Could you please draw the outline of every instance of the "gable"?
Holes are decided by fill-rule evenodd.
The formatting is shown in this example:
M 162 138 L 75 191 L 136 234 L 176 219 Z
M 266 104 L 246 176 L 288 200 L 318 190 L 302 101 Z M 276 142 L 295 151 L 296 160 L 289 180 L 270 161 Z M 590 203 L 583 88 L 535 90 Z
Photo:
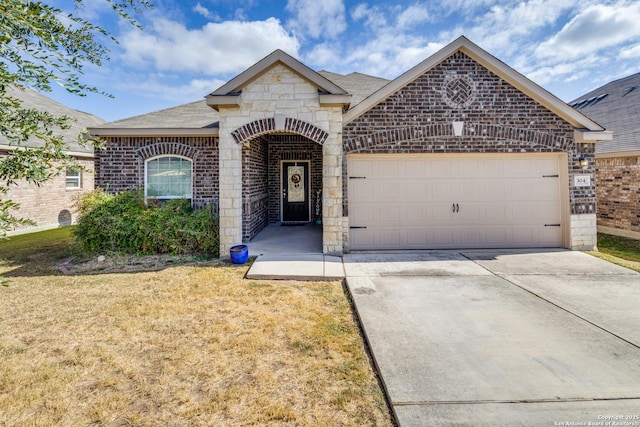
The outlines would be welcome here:
M 207 105 L 217 110 L 221 107 L 238 107 L 240 103 L 240 95 L 244 89 L 257 79 L 270 72 L 276 67 L 284 67 L 314 87 L 322 105 L 339 105 L 348 106 L 351 98 L 347 92 L 331 81 L 290 56 L 281 50 L 277 50 L 272 53 L 237 76 L 210 94 L 206 96 Z
M 601 126 L 582 114 L 578 112 L 559 99 L 474 44 L 464 37 L 460 37 L 438 52 L 414 67 L 378 91 L 345 114 L 344 122 L 347 124 L 353 121 L 370 109 L 414 81 L 458 52 L 462 53 L 476 62 L 494 74 L 569 123 L 576 129 L 584 129 L 591 131 L 600 132 L 604 130 Z
M 344 126 L 343 138 L 346 152 L 380 151 L 391 152 L 441 152 L 544 151 L 565 151 L 573 141 L 573 128 L 571 124 L 461 51 L 457 51 Z M 451 133 L 453 121 L 464 122 L 465 134 L 464 138 L 457 138 Z

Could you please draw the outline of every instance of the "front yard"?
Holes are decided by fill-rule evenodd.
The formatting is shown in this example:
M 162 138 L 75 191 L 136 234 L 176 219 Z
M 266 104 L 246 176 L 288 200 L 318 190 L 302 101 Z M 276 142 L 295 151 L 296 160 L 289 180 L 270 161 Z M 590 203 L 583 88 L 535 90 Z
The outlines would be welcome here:
M 640 272 L 640 240 L 598 233 L 598 251 L 588 253 L 597 257 L 633 270 Z
M 71 256 L 69 229 L 62 229 L 14 238 L 0 243 L 0 272 L 8 286 L 0 286 L 0 424 L 14 426 L 89 425 L 170 425 L 174 426 L 245 425 L 392 425 L 390 415 L 341 283 L 275 282 L 250 281 L 242 278 L 248 268 L 211 261 L 188 265 L 170 266 L 157 271 L 63 275 L 57 266 Z

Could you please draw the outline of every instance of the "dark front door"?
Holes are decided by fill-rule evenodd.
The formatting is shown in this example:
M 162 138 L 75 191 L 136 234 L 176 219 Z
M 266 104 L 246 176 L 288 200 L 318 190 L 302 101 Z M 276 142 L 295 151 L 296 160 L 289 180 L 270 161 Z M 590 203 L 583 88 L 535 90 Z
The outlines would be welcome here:
M 283 190 L 282 197 L 282 222 L 310 222 L 309 212 L 310 214 L 309 195 L 309 162 L 282 162 L 282 169 Z

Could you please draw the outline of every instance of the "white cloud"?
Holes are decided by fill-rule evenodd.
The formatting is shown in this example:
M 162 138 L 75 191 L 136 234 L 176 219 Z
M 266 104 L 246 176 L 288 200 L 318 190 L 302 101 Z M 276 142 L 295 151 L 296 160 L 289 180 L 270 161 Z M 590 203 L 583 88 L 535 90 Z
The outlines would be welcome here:
M 225 83 L 225 81 L 218 79 L 193 79 L 185 83 L 177 85 L 170 80 L 163 79 L 162 76 L 149 76 L 143 81 L 138 81 L 134 79 L 121 82 L 118 86 L 119 89 L 131 94 L 164 100 L 171 101 L 177 105 L 202 99 L 206 94 L 210 93 Z
M 491 6 L 488 11 L 478 12 L 469 25 L 465 25 L 464 31 L 471 38 L 485 49 L 490 51 L 508 55 L 515 54 L 532 48 L 532 44 L 537 42 L 540 35 L 552 28 L 564 14 L 571 10 L 579 0 L 530 0 L 525 2 L 509 3 L 499 3 Z
M 586 8 L 565 25 L 557 34 L 540 44 L 536 51 L 536 56 L 543 59 L 570 58 L 576 58 L 640 38 L 640 3 L 629 3 L 625 1 L 621 1 L 616 4 L 608 5 L 594 5 Z
M 208 9 L 206 7 L 202 6 L 200 2 L 199 2 L 193 7 L 193 11 L 197 13 L 210 20 L 216 21 L 220 21 L 220 17 L 216 14 L 212 12 Z
M 325 39 L 335 39 L 347 29 L 345 13 L 345 8 L 343 0 L 288 0 L 286 10 L 292 14 L 292 18 L 287 22 L 287 26 L 293 30 L 296 34 L 302 37 L 309 36 L 314 39 L 324 38 Z
M 287 32 L 276 18 L 270 18 L 264 21 L 243 22 L 229 21 L 218 23 L 209 23 L 199 29 L 188 29 L 181 23 L 162 18 L 154 21 L 152 26 L 144 31 L 130 31 L 121 38 L 121 45 L 124 49 L 123 60 L 140 68 L 148 66 L 150 61 L 157 70 L 186 71 L 208 74 L 222 74 L 238 72 L 243 70 L 276 49 L 281 49 L 294 56 L 298 55 L 299 44 L 296 38 Z
M 432 54 L 444 45 L 438 38 L 426 38 L 423 31 L 414 31 L 416 24 L 431 20 L 431 16 L 425 6 L 419 3 L 403 7 L 393 5 L 389 6 L 371 6 L 365 3 L 361 3 L 351 10 L 351 18 L 356 22 L 360 21 L 363 28 L 367 30 L 360 39 L 361 44 L 355 43 L 349 46 L 349 51 L 344 56 L 343 64 L 349 65 L 355 70 L 388 78 L 392 78 L 412 67 Z
M 361 3 L 352 10 L 351 15 L 352 19 L 356 21 L 364 20 L 364 26 L 371 31 L 375 31 L 375 29 L 387 27 L 388 23 L 386 19 L 386 15 L 384 11 L 377 7 L 371 7 L 365 3 Z
M 343 60 L 341 57 L 341 50 L 339 45 L 330 42 L 326 42 L 314 46 L 305 56 L 305 62 L 310 65 L 321 68 L 325 68 L 329 71 L 335 71 L 335 66 Z
M 430 15 L 425 5 L 417 4 L 410 6 L 399 14 L 397 20 L 397 26 L 403 28 L 412 27 L 416 25 L 430 20 Z
M 625 48 L 620 51 L 620 58 L 625 59 L 629 59 L 640 58 L 640 44 L 637 44 L 637 45 Z

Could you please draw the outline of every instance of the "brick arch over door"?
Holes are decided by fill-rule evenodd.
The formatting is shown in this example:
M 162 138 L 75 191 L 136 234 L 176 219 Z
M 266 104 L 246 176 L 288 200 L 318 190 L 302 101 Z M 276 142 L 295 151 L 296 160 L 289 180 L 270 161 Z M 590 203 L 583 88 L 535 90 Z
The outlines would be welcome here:
M 387 152 L 388 146 L 406 143 L 412 147 L 397 147 L 401 149 L 411 149 L 415 145 L 420 145 L 420 151 L 445 152 L 478 152 L 476 145 L 482 145 L 493 142 L 502 142 L 494 147 L 485 147 L 486 152 L 494 151 L 498 152 L 512 150 L 525 151 L 533 149 L 537 151 L 542 147 L 547 151 L 571 151 L 574 143 L 572 139 L 562 136 L 531 129 L 526 129 L 501 125 L 495 125 L 465 122 L 462 136 L 458 137 L 454 136 L 452 122 L 447 122 L 416 126 L 410 126 L 385 130 L 366 135 L 361 135 L 350 138 L 344 140 L 344 153 L 367 152 L 381 148 Z M 432 144 L 431 151 L 427 148 Z M 509 141 L 508 146 L 503 143 Z
M 285 118 L 283 128 L 279 129 L 274 118 L 266 118 L 254 121 L 244 125 L 231 133 L 235 141 L 240 144 L 248 142 L 258 137 L 271 133 L 282 131 L 289 133 L 293 133 L 307 138 L 312 141 L 322 145 L 327 140 L 329 133 L 310 123 L 294 118 Z
M 175 142 L 160 142 L 154 144 L 142 146 L 136 150 L 136 154 L 145 160 L 155 156 L 168 155 L 176 155 L 185 157 L 194 160 L 196 159 L 199 153 L 198 149 L 189 145 Z

